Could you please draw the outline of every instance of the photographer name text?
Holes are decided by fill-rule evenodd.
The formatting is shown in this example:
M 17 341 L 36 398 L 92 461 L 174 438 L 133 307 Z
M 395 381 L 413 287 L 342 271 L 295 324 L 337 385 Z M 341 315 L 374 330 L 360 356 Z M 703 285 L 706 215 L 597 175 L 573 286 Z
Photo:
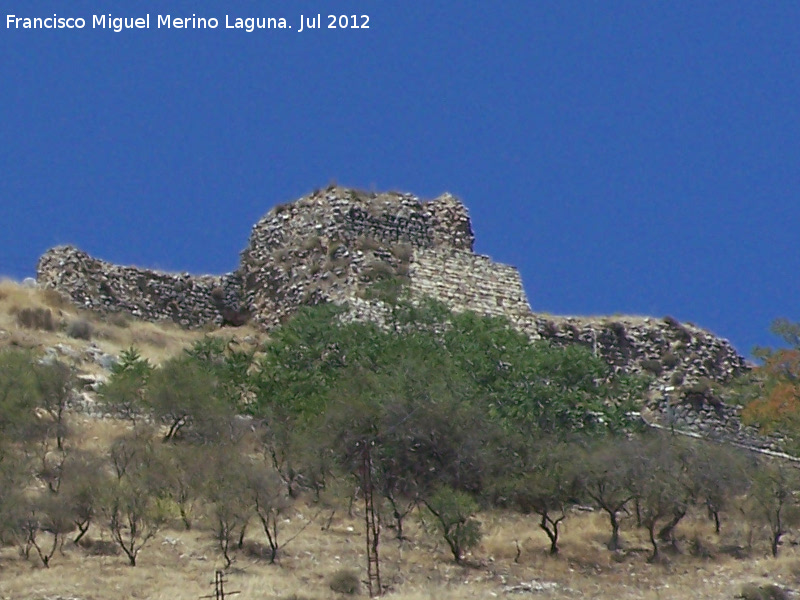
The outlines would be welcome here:
M 246 17 L 227 15 L 221 18 L 192 15 L 191 16 L 155 15 L 151 18 L 151 14 L 135 17 L 121 17 L 110 14 L 94 15 L 90 17 L 60 16 L 56 14 L 45 17 L 32 17 L 6 14 L 6 29 L 39 30 L 52 30 L 99 29 L 112 31 L 118 33 L 128 30 L 141 29 L 186 29 L 209 30 L 225 29 L 250 33 L 260 30 L 293 30 L 300 33 L 325 29 L 369 29 L 369 15 L 301 15 L 293 20 L 282 17 Z

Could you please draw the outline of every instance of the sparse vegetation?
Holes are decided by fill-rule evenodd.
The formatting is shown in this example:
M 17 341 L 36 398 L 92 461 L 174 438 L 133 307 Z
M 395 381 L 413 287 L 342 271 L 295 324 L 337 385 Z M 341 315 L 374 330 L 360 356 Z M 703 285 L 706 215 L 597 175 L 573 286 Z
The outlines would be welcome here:
M 77 318 L 72 320 L 67 324 L 66 331 L 67 335 L 70 337 L 83 340 L 91 340 L 93 332 L 93 328 L 90 322 L 84 318 Z
M 656 376 L 660 376 L 663 371 L 663 366 L 660 360 L 654 359 L 646 359 L 641 361 L 641 367 L 646 371 Z
M 679 365 L 681 361 L 679 356 L 673 352 L 667 352 L 662 356 L 661 361 L 664 366 L 669 369 L 673 369 Z
M 349 595 L 355 595 L 359 593 L 361 586 L 360 579 L 357 572 L 351 569 L 342 569 L 335 572 L 330 576 L 329 583 L 330 589 L 337 593 Z
M 108 588 L 153 597 L 166 593 L 177 600 L 202 596 L 212 568 L 229 564 L 247 569 L 247 579 L 228 572 L 243 597 L 326 597 L 360 587 L 360 576 L 341 566 L 363 564 L 363 503 L 355 490 L 363 443 L 370 443 L 374 490 L 386 528 L 390 523 L 397 533 L 382 540 L 382 571 L 396 599 L 485 597 L 503 592 L 495 574 L 502 568 L 510 583 L 546 579 L 602 597 L 655 598 L 652 591 L 668 583 L 671 597 L 714 598 L 750 593 L 773 598 L 794 580 L 798 551 L 789 542 L 799 523 L 794 468 L 756 459 L 729 448 L 664 435 L 632 433 L 627 414 L 643 394 L 641 383 L 613 373 L 586 348 L 529 342 L 500 319 L 451 314 L 440 306 L 409 306 L 401 300 L 392 308 L 396 326 L 385 330 L 366 323 L 341 325 L 335 307 L 308 308 L 273 332 L 268 343 L 251 349 L 217 337 L 180 333 L 132 320 L 117 333 L 116 363 L 100 395 L 130 419 L 96 421 L 70 411 L 67 392 L 75 385 L 72 363 L 39 361 L 42 355 L 13 349 L 0 350 L 0 545 L 4 574 L 0 594 L 28 599 L 70 594 L 100 598 Z M 135 332 L 163 335 L 164 348 L 186 347 L 170 358 L 151 346 L 129 346 Z M 776 378 L 752 384 L 769 393 L 792 380 Z M 756 582 L 745 592 L 750 572 L 769 572 L 773 583 Z M 1 286 L 3 307 L 26 297 Z M 56 329 L 32 329 L 45 339 L 67 339 Z M 655 559 L 669 556 L 670 567 L 645 563 L 645 551 Z M 789 429 L 791 414 L 781 414 L 780 428 Z M 729 548 L 753 558 L 729 559 Z M 66 310 L 64 320 L 90 317 Z M 711 393 L 710 380 L 692 392 Z M 96 577 L 86 580 L 87 564 Z

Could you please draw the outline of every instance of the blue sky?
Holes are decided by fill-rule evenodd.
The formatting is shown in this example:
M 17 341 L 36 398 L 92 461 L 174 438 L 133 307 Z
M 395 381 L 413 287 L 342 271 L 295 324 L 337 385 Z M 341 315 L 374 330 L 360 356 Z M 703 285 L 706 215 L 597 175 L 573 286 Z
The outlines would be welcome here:
M 164 2 L 49 2 L 18 0 L 4 3 L 3 26 L 8 14 L 24 17 L 84 17 L 88 24 L 83 30 L 16 30 L 0 26 L 0 273 L 19 279 L 33 274 L 38 256 L 53 244 L 72 243 L 97 256 L 120 263 L 190 272 L 224 272 L 234 268 L 254 222 L 270 208 L 333 182 L 366 189 L 411 191 L 426 199 L 450 190 L 470 207 L 479 252 L 519 267 L 533 309 L 556 314 L 667 314 L 712 329 L 747 355 L 754 344 L 776 344 L 767 327 L 776 316 L 799 320 L 800 273 L 800 4 L 787 2 L 446 2 L 442 1 Z M 298 31 L 300 15 L 369 14 L 369 29 Z M 156 14 L 193 15 L 220 19 L 218 29 L 157 30 Z M 151 18 L 151 29 L 116 32 L 91 28 L 92 14 Z M 226 17 L 285 17 L 292 30 L 226 30 Z

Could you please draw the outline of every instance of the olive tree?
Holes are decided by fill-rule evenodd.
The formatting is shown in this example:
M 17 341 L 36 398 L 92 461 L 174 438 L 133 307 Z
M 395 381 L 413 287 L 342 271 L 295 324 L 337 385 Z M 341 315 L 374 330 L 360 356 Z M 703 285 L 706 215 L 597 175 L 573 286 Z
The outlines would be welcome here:
M 430 497 L 423 500 L 424 504 L 435 519 L 439 530 L 450 550 L 456 563 L 462 564 L 466 552 L 477 545 L 481 538 L 481 523 L 474 518 L 478 511 L 478 506 L 474 499 L 467 493 L 447 487 L 442 487 Z

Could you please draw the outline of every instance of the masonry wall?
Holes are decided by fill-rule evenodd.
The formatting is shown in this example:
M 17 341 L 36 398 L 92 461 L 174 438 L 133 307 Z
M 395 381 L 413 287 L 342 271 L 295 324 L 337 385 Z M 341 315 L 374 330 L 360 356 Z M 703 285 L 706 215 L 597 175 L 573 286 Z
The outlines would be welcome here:
M 421 249 L 414 252 L 409 269 L 411 295 L 418 297 L 430 296 L 458 311 L 470 310 L 481 314 L 510 317 L 513 322 L 518 316 L 530 314 L 530 309 L 518 270 L 513 267 L 493 262 L 489 257 L 451 249 Z
M 220 304 L 235 307 L 239 305 L 241 284 L 237 275 L 230 274 L 219 276 L 179 274 L 116 265 L 94 258 L 72 246 L 61 246 L 48 250 L 40 259 L 37 266 L 37 281 L 42 287 L 54 289 L 69 297 L 75 304 L 85 309 L 103 312 L 127 312 L 139 318 L 154 321 L 172 321 L 186 327 L 197 327 L 207 323 L 223 321 L 219 309 Z M 215 300 L 211 293 L 218 289 L 215 293 L 222 301 Z
M 223 312 L 250 313 L 257 324 L 268 329 L 281 323 L 303 305 L 327 302 L 350 303 L 354 318 L 386 319 L 386 307 L 368 296 L 369 289 L 384 278 L 404 281 L 413 298 L 433 297 L 457 311 L 471 310 L 483 315 L 504 316 L 533 339 L 546 339 L 555 344 L 584 344 L 618 371 L 648 374 L 652 380 L 645 407 L 649 421 L 751 446 L 774 448 L 776 442 L 742 426 L 736 407 L 723 405 L 707 382 L 727 382 L 750 367 L 727 341 L 697 327 L 665 319 L 626 317 L 614 318 L 554 317 L 532 313 L 517 269 L 472 252 L 474 237 L 466 207 L 449 193 L 426 203 L 412 195 L 395 193 L 375 194 L 331 186 L 289 204 L 277 206 L 255 224 L 236 273 L 217 276 L 180 274 L 113 265 L 67 245 L 53 248 L 42 256 L 36 269 L 39 285 L 58 290 L 82 308 L 104 312 L 125 311 L 145 320 L 169 320 L 190 328 L 223 321 Z

